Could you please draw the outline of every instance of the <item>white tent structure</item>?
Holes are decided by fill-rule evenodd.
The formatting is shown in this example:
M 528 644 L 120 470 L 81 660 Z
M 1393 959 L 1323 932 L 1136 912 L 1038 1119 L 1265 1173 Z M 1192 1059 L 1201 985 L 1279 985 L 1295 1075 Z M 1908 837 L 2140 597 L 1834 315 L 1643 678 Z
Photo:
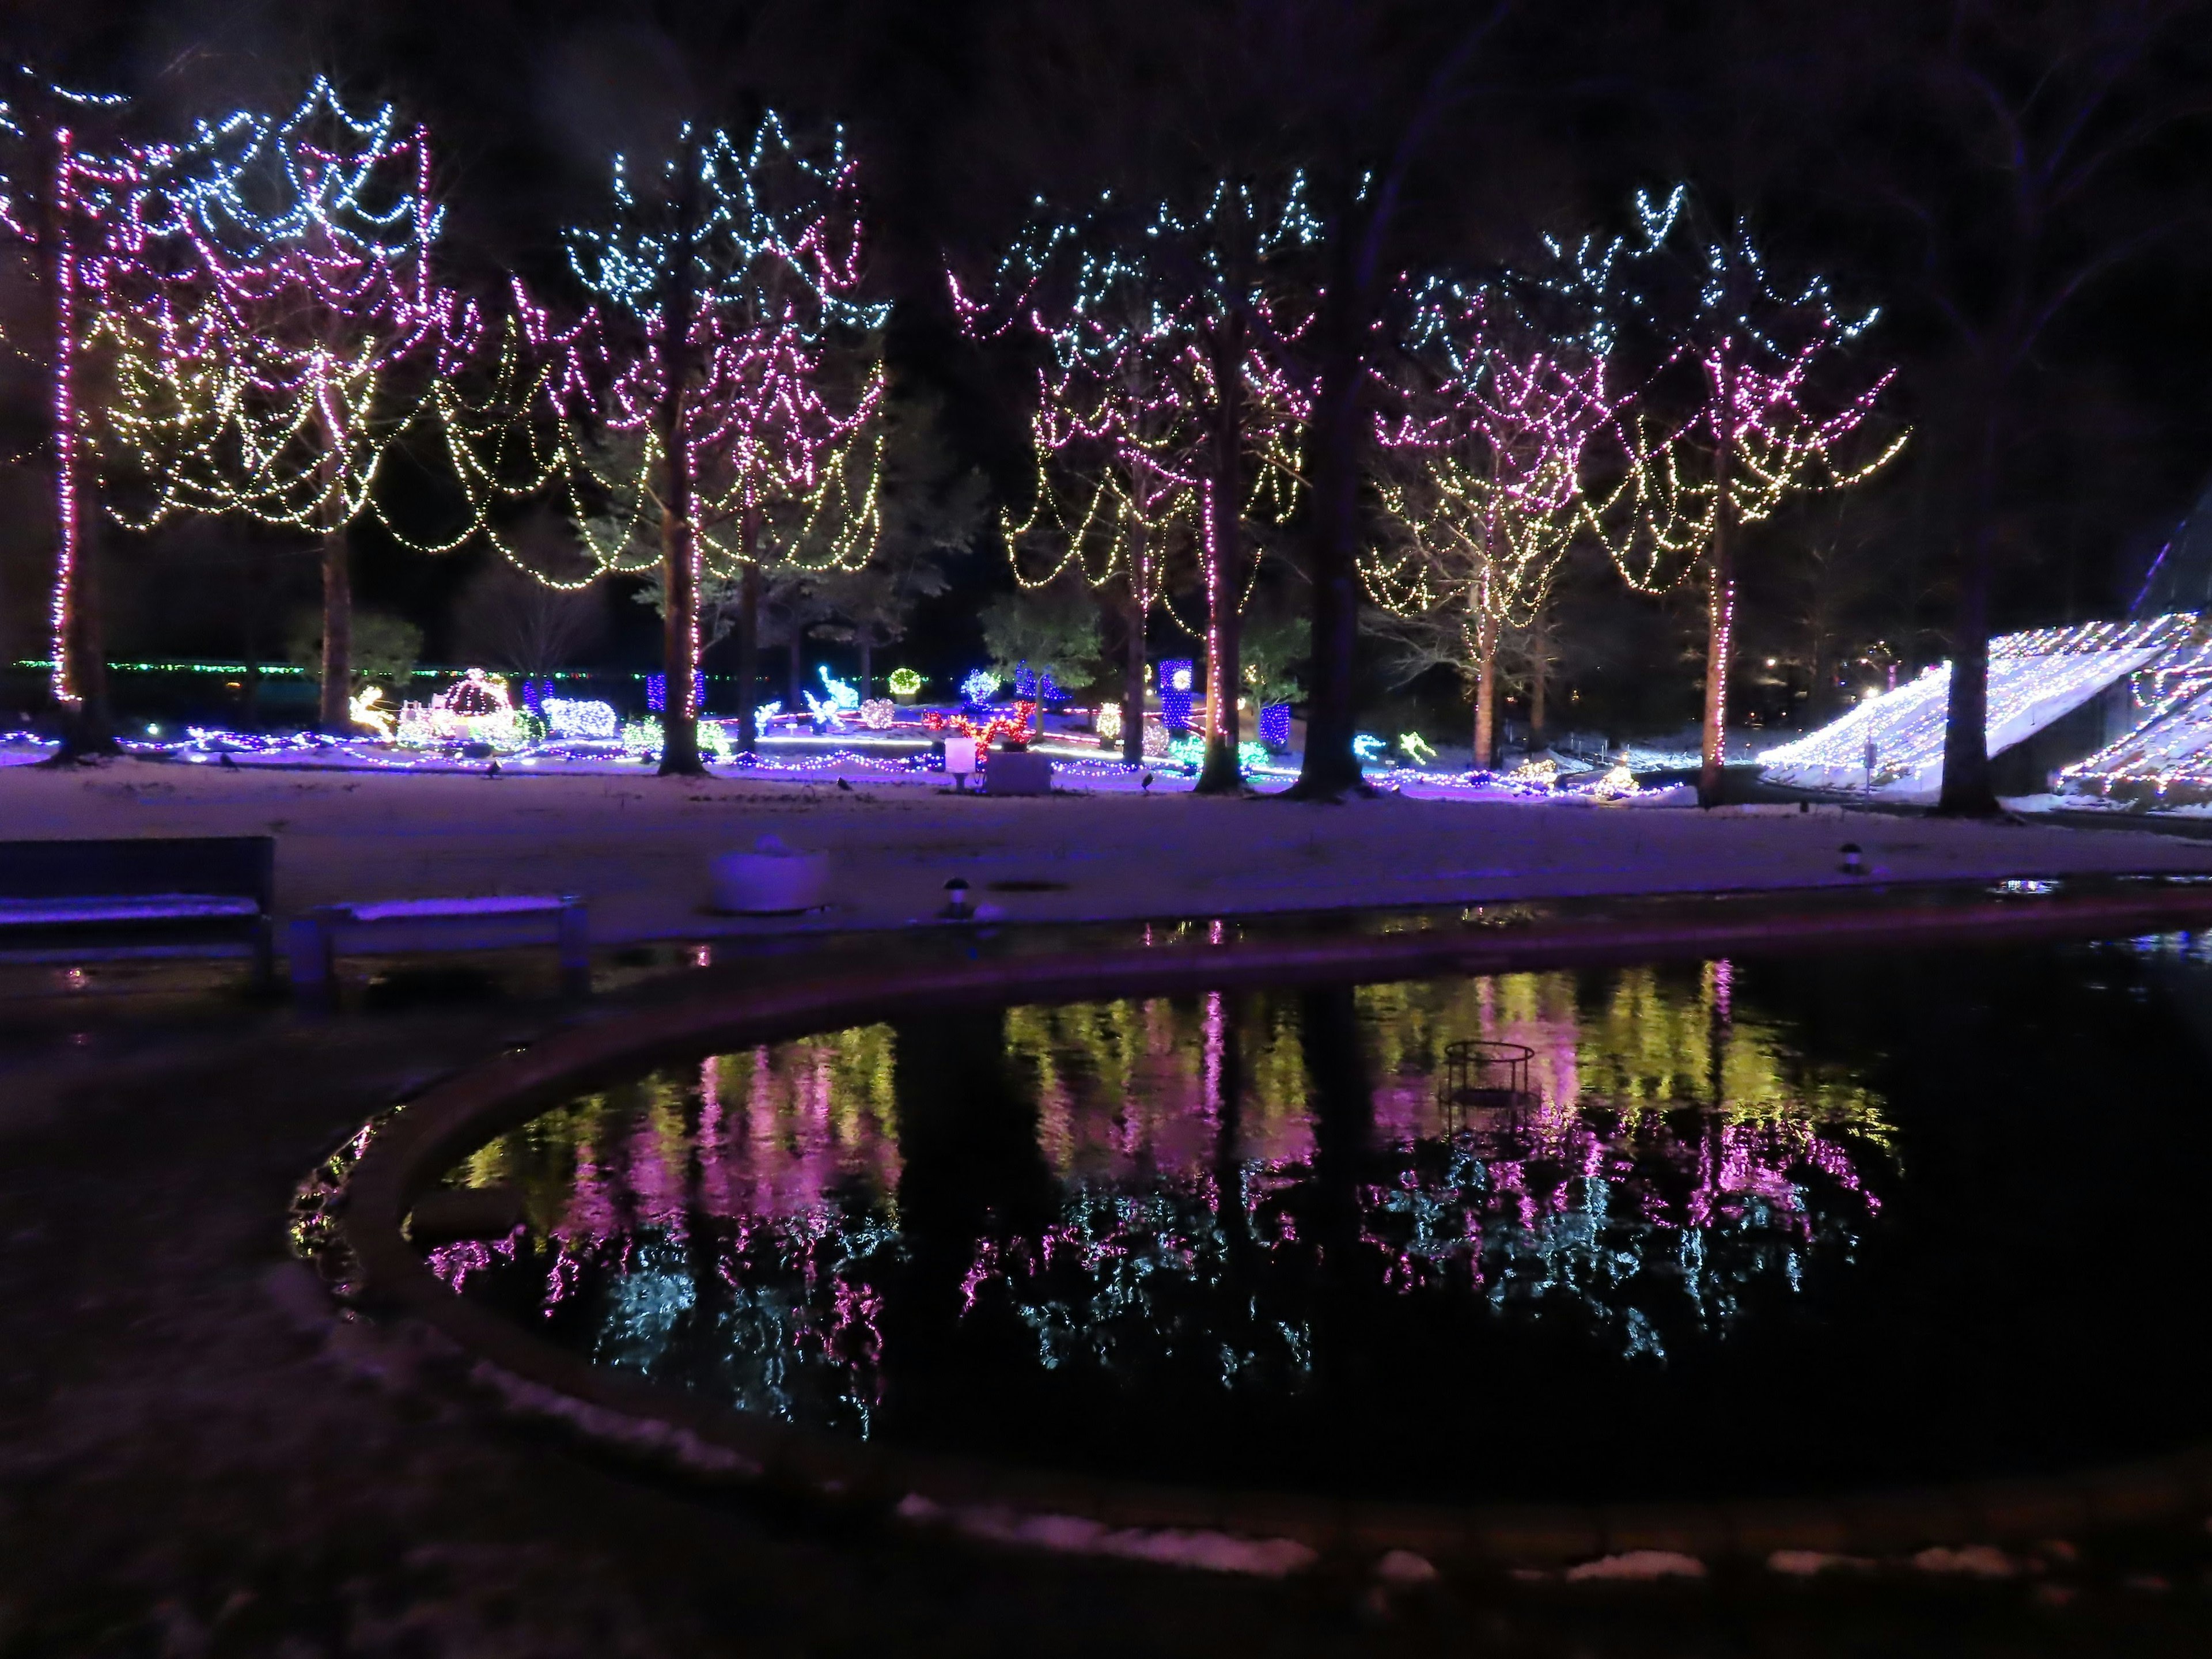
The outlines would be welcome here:
M 2154 706 L 2160 671 L 2178 663 L 2210 657 L 2197 616 L 2177 612 L 2138 621 L 2089 623 L 2000 636 L 1990 644 L 1987 744 L 1993 759 L 2016 750 L 2117 688 L 2114 712 L 2130 732 L 2142 725 L 2144 708 Z M 1932 667 L 1911 684 L 1870 699 L 1832 724 L 1762 757 L 1764 781 L 1804 790 L 1856 793 L 1869 787 L 1868 744 L 1873 743 L 1872 793 L 1898 803 L 1931 804 L 1940 794 L 1949 664 Z M 2100 726 L 2054 766 L 2103 745 L 2111 733 Z
M 2204 805 L 2212 801 L 2212 643 L 2162 661 L 2151 675 L 2150 713 L 2129 732 L 2059 774 L 2059 793 L 2148 808 Z

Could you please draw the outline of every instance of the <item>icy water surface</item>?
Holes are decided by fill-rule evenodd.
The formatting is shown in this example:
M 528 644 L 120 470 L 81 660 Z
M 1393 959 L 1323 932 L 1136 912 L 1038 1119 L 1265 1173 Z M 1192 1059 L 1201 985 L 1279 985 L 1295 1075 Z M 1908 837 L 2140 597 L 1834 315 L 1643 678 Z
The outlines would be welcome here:
M 521 1188 L 531 1222 L 509 1239 L 434 1250 L 441 1276 L 591 1359 L 819 1429 L 1133 1476 L 1441 1498 L 1761 1492 L 2031 1470 L 2161 1447 L 2208 1432 L 2197 1347 L 2212 1300 L 2205 1217 L 2212 955 L 2184 937 L 2059 949 L 1655 967 L 996 1010 L 842 1032 L 671 1066 L 552 1111 L 476 1153 L 452 1180 Z M 1463 1039 L 1524 1045 L 1526 1068 L 1450 1063 Z

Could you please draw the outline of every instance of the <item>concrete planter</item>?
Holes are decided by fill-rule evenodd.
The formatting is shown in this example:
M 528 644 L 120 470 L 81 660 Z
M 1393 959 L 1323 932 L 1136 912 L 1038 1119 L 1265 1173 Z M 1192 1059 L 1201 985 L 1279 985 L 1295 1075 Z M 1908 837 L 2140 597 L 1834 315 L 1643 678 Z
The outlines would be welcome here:
M 1048 757 L 1030 752 L 994 749 L 990 752 L 984 769 L 984 793 L 992 795 L 1048 795 L 1052 788 L 1052 766 Z
M 721 914 L 760 915 L 795 914 L 826 906 L 830 897 L 830 860 L 827 853 L 805 853 L 789 848 L 775 836 L 763 836 L 753 851 L 726 854 L 714 859 L 712 868 L 713 908 Z

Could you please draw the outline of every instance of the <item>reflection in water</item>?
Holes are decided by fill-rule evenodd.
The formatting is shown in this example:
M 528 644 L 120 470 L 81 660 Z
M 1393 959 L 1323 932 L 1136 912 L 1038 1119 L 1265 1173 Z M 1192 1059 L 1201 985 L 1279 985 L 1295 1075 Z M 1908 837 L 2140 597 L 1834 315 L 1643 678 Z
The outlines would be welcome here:
M 1119 1462 L 1132 1439 L 1177 1462 L 1230 1422 L 1280 1437 L 1335 1436 L 1344 1410 L 1547 1384 L 1563 1364 L 1607 1381 L 1659 1376 L 1802 1291 L 1814 1267 L 1847 1267 L 1901 1170 L 1881 1104 L 1853 1067 L 1808 1059 L 1715 962 L 1698 970 L 1522 975 L 1433 982 L 1024 1008 L 836 1033 L 663 1071 L 548 1114 L 476 1153 L 454 1179 L 520 1187 L 532 1224 L 506 1242 L 443 1247 L 431 1259 L 448 1282 L 495 1298 L 595 1358 L 811 1425 Z M 1522 1089 L 1449 1071 L 1446 1046 L 1468 1037 L 1524 1044 L 1534 1052 Z M 1071 1444 L 1070 1422 L 1089 1424 L 1102 1444 Z

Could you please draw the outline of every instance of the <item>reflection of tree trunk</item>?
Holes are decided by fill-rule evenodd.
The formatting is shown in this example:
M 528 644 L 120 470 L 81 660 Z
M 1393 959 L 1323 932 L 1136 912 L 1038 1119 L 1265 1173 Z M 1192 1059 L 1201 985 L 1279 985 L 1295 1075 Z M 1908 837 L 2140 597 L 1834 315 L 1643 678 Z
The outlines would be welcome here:
M 1253 1298 L 1254 1243 L 1243 1194 L 1241 1150 L 1241 1105 L 1243 1085 L 1241 1035 L 1243 1000 L 1231 993 L 1212 993 L 1207 999 L 1208 1013 L 1218 1034 L 1218 1068 L 1212 1103 L 1217 1116 L 1212 1171 L 1216 1194 L 1215 1215 L 1223 1241 L 1224 1293 L 1219 1303 L 1228 1316 L 1243 1328 L 1243 1349 L 1252 1350 L 1254 1321 L 1249 1315 Z
M 899 1025 L 895 1031 L 894 1095 L 901 1164 L 896 1209 L 906 1265 L 887 1290 L 882 1322 L 891 1395 L 884 1403 L 894 1413 L 907 1407 L 935 1422 L 989 1407 L 968 1397 L 973 1382 L 960 1362 L 964 1343 L 990 1338 L 980 1326 L 963 1328 L 963 1283 L 985 1241 L 1035 1235 L 1051 1222 L 1054 1208 L 1052 1177 L 1037 1142 L 1036 1109 L 1005 1062 L 1004 1014 L 996 1009 L 940 1015 Z
M 1355 993 L 1350 986 L 1333 986 L 1303 992 L 1298 1000 L 1299 1030 L 1312 1115 L 1314 1148 L 1310 1207 L 1299 1218 L 1301 1236 L 1311 1242 L 1318 1273 L 1314 1288 L 1312 1362 L 1318 1379 L 1325 1388 L 1343 1369 L 1364 1366 L 1355 1279 L 1362 1254 L 1359 1189 L 1369 1175 L 1373 1128 L 1373 1102 L 1359 1036 Z
M 686 1090 L 681 1105 L 685 1148 L 682 1243 L 692 1291 L 692 1302 L 683 1316 L 680 1333 L 669 1345 L 678 1363 L 675 1381 L 690 1388 L 710 1390 L 718 1383 L 726 1358 L 720 1328 L 734 1299 L 733 1285 L 720 1269 L 723 1242 L 722 1224 L 708 1200 L 702 1143 L 704 1103 L 701 1094 Z
M 1358 1233 L 1356 1188 L 1365 1170 L 1373 1130 L 1373 1100 L 1359 1034 L 1355 990 L 1351 986 L 1333 986 L 1301 993 L 1299 1002 L 1300 1037 L 1314 1113 L 1316 1183 L 1333 1226 L 1346 1243 Z
M 1714 368 L 1712 393 L 1715 399 L 1715 517 L 1707 572 L 1709 635 L 1701 738 L 1701 767 L 1698 787 L 1700 805 L 1711 806 L 1720 802 L 1725 754 L 1727 697 L 1736 597 L 1736 579 L 1733 562 L 1731 486 L 1729 474 L 1734 434 L 1733 380 L 1724 356 Z
M 341 524 L 323 532 L 321 548 L 324 605 L 319 725 L 325 733 L 343 734 L 350 732 L 351 623 L 352 617 L 348 527 Z

